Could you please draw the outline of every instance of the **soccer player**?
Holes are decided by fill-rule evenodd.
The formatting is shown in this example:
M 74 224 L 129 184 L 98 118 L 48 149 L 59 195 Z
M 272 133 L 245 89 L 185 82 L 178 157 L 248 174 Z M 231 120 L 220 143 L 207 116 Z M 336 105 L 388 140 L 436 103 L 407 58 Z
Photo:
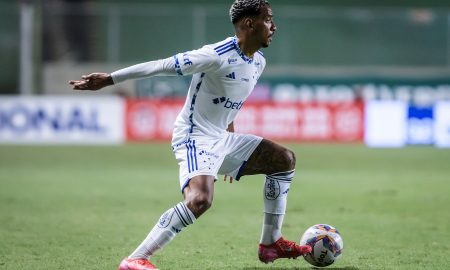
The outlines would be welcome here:
M 200 49 L 177 54 L 172 57 L 131 66 L 111 73 L 94 73 L 69 82 L 75 90 L 95 90 L 130 79 L 161 75 L 193 75 L 186 101 L 175 122 L 172 140 L 172 148 L 179 165 L 179 181 L 184 200 L 162 214 L 159 220 L 141 244 L 126 258 L 120 263 L 119 270 L 158 269 L 148 261 L 151 256 L 166 245 L 186 227 L 191 225 L 210 208 L 213 200 L 214 184 L 218 174 L 225 175 L 224 180 L 238 180 L 244 175 L 265 174 L 264 201 L 264 219 L 258 253 L 260 260 L 265 263 L 272 262 L 279 258 L 295 258 L 311 252 L 311 246 L 300 246 L 282 237 L 281 229 L 285 213 L 288 193 L 294 175 L 296 159 L 293 152 L 271 141 L 254 135 L 234 133 L 233 121 L 257 82 L 267 62 L 258 49 L 268 47 L 277 28 L 274 23 L 271 5 L 265 0 L 234 0 L 229 13 L 236 35 L 219 42 L 205 46 Z

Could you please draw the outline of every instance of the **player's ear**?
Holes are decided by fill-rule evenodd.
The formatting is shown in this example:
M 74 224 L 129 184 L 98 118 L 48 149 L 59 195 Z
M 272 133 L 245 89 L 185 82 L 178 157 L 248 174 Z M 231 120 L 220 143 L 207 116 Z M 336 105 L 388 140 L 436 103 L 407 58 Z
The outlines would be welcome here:
M 244 18 L 243 24 L 245 25 L 247 29 L 252 29 L 253 27 L 253 20 L 251 18 L 247 17 L 248 18 Z

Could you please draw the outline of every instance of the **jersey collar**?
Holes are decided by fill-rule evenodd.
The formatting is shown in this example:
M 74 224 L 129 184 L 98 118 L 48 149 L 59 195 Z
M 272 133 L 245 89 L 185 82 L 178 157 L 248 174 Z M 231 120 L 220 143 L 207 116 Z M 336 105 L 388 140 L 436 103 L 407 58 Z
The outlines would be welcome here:
M 234 45 L 237 52 L 243 60 L 249 64 L 253 63 L 253 58 L 247 57 L 241 50 L 237 42 L 237 38 L 235 35 L 233 38 L 232 36 L 232 41 Z

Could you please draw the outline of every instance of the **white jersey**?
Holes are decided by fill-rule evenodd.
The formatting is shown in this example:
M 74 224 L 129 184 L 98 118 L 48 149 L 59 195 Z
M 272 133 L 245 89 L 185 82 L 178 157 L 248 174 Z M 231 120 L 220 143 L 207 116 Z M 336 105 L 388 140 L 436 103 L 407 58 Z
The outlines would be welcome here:
M 253 58 L 248 58 L 239 48 L 236 37 L 230 37 L 222 41 L 214 44 L 206 45 L 200 49 L 177 54 L 171 58 L 140 64 L 111 73 L 114 83 L 123 81 L 127 79 L 161 75 L 193 75 L 186 101 L 175 122 L 172 140 L 173 145 L 185 142 L 192 136 L 206 136 L 217 137 L 226 132 L 228 126 L 234 119 L 255 86 L 257 81 L 262 73 L 266 63 L 261 51 L 254 54 Z
M 217 136 L 224 133 L 230 123 L 234 121 L 235 117 L 254 88 L 266 64 L 265 59 L 258 50 L 251 59 L 244 55 L 238 46 L 236 37 L 231 37 L 220 42 L 202 47 L 201 49 L 178 54 L 174 56 L 176 74 L 183 75 L 193 74 L 187 98 L 182 110 L 176 119 L 172 142 L 176 144 L 186 140 L 192 135 Z

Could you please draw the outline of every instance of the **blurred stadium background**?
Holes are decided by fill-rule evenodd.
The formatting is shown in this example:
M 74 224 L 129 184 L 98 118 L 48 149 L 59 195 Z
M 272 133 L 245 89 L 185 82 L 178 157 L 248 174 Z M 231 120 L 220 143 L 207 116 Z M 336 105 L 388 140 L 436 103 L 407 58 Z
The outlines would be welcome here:
M 255 111 L 265 111 L 264 105 L 248 105 L 237 122 L 248 128 L 242 130 L 292 141 L 362 141 L 375 146 L 402 146 L 408 144 L 435 144 L 442 146 L 450 146 L 449 120 L 441 115 L 447 113 L 450 94 L 450 5 L 445 1 L 342 1 L 336 2 L 283 0 L 275 3 L 276 22 L 279 30 L 272 46 L 264 51 L 269 63 L 265 73 L 248 102 L 293 102 L 299 104 L 284 112 L 278 111 L 282 106 L 273 105 L 268 111 L 281 117 L 262 116 L 260 120 L 252 116 Z M 110 72 L 128 65 L 169 56 L 177 52 L 189 50 L 234 34 L 227 15 L 230 3 L 222 1 L 155 1 L 57 0 L 37 1 L 0 1 L 0 50 L 2 54 L 0 82 L 0 94 L 43 97 L 73 95 L 66 84 L 68 80 L 78 78 L 82 74 L 98 71 Z M 133 99 L 123 106 L 126 127 L 116 127 L 112 129 L 124 129 L 124 140 L 136 140 L 168 139 L 171 125 L 151 130 L 151 125 L 172 120 L 180 106 L 179 102 L 167 107 L 163 113 L 152 110 L 160 99 L 183 99 L 190 77 L 154 78 L 124 83 L 94 95 L 117 95 Z M 32 126 L 33 110 L 27 114 L 14 108 L 10 99 L 1 101 L 3 106 L 0 139 L 7 141 L 18 140 L 14 132 Z M 52 113 L 41 113 L 40 122 L 33 125 L 44 130 Z M 148 98 L 148 103 L 136 110 L 132 105 L 136 98 Z M 268 125 L 282 123 L 271 133 Z M 387 124 L 379 109 L 391 120 Z M 381 127 L 378 123 L 388 125 L 394 129 Z M 35 129 L 29 136 L 39 136 Z M 297 112 L 287 118 L 281 115 Z
M 164 210 L 180 200 L 176 162 L 170 150 L 172 124 L 183 103 L 190 77 L 160 77 L 127 82 L 99 92 L 73 92 L 66 82 L 95 71 L 110 72 L 129 65 L 168 56 L 220 40 L 234 33 L 227 14 L 232 0 L 141 0 L 0 0 L 0 269 L 111 269 L 135 247 Z M 343 234 L 346 247 L 343 258 L 337 269 L 447 269 L 449 264 L 450 234 L 449 198 L 450 122 L 450 2 L 445 0 L 411 1 L 357 0 L 272 0 L 278 30 L 272 45 L 264 51 L 269 65 L 236 121 L 237 132 L 255 133 L 288 145 L 298 156 L 298 180 L 290 194 L 284 234 L 295 240 L 301 231 L 316 223 L 329 223 L 339 228 Z M 254 252 L 260 231 L 261 209 L 260 199 L 261 177 L 253 176 L 230 186 L 217 181 L 215 205 L 190 233 L 183 234 L 154 261 L 163 269 L 273 269 L 260 266 Z M 297 261 L 277 262 L 275 269 L 308 269 Z

